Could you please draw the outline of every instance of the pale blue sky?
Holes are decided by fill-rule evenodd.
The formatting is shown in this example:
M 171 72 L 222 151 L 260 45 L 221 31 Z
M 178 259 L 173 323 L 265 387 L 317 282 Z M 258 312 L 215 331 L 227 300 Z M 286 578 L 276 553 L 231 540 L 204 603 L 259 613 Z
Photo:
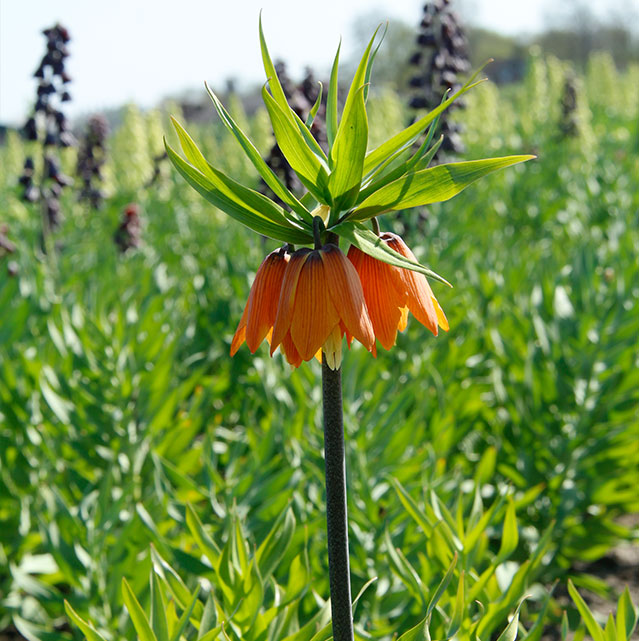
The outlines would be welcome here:
M 298 75 L 306 64 L 320 71 L 329 66 L 341 35 L 344 39 L 343 52 L 351 52 L 353 23 L 357 18 L 375 11 L 389 20 L 392 28 L 393 17 L 416 25 L 421 17 L 423 0 L 322 0 L 307 3 L 299 0 L 119 0 L 100 2 L 88 0 L 0 0 L 0 123 L 20 124 L 33 103 L 36 85 L 32 75 L 43 54 L 45 42 L 40 30 L 59 21 L 69 29 L 72 38 L 67 68 L 73 79 L 70 88 L 73 98 L 66 111 L 71 115 L 117 106 L 131 100 L 148 107 L 164 96 L 192 88 L 202 88 L 204 79 L 219 88 L 227 77 L 237 77 L 249 83 L 263 79 L 257 36 L 258 13 L 261 7 L 266 38 L 273 56 L 286 60 L 293 74 Z M 536 31 L 543 25 L 544 12 L 553 3 L 549 0 L 457 0 L 456 5 L 472 14 L 473 21 L 503 32 L 515 33 Z M 606 0 L 594 0 L 593 4 L 606 7 Z

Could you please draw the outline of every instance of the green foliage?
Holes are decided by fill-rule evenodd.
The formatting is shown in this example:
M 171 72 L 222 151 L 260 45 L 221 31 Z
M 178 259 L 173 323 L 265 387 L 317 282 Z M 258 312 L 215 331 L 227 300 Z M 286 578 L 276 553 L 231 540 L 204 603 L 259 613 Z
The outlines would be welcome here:
M 15 138 L 0 150 L 1 200 L 17 250 L 18 275 L 10 278 L 0 257 L 0 628 L 16 627 L 26 639 L 213 639 L 328 639 L 329 611 L 317 366 L 313 363 L 291 372 L 280 356 L 270 359 L 266 350 L 227 356 L 255 268 L 271 245 L 213 210 L 174 172 L 153 188 L 120 172 L 114 174 L 115 193 L 99 216 L 90 216 L 66 194 L 60 248 L 53 265 L 38 253 L 38 210 L 20 204 L 15 179 L 4 168 L 21 166 L 26 146 Z M 534 145 L 539 162 L 486 177 L 451 200 L 386 219 L 386 226 L 401 231 L 423 264 L 435 264 L 454 278 L 456 289 L 437 292 L 451 324 L 450 334 L 428 339 L 421 327 L 410 325 L 391 352 L 372 356 L 356 346 L 345 355 L 344 375 L 353 589 L 360 596 L 355 611 L 357 639 L 514 638 L 538 640 L 546 626 L 562 626 L 555 580 L 594 587 L 607 596 L 605 586 L 575 569 L 637 534 L 618 517 L 639 510 L 636 493 L 638 377 L 635 334 L 639 322 L 636 213 L 639 199 L 632 177 L 638 173 L 632 114 L 618 105 L 596 106 L 585 83 L 595 145 L 583 146 L 581 140 L 558 142 L 554 122 L 525 123 L 525 88 L 479 87 L 469 94 L 469 158 L 491 149 L 497 155 Z M 566 614 L 564 639 L 571 633 L 630 640 L 637 613 L 627 594 L 620 595 L 612 624 L 569 591 L 576 604 Z M 257 191 L 257 166 L 220 152 L 225 126 L 190 127 L 207 155 L 220 157 L 220 173 Z M 144 215 L 143 246 L 135 253 L 121 257 L 110 242 L 122 208 L 135 195 Z M 386 141 L 384 109 L 396 115 L 401 103 L 370 94 L 370 139 Z M 264 112 L 247 124 L 230 112 L 228 119 L 256 140 L 269 141 Z M 148 166 L 156 117 L 140 120 L 142 132 L 135 143 Z M 111 140 L 112 164 L 135 170 L 121 131 Z M 233 194 L 234 185 L 213 172 L 207 177 Z M 548 81 L 542 103 L 560 99 Z

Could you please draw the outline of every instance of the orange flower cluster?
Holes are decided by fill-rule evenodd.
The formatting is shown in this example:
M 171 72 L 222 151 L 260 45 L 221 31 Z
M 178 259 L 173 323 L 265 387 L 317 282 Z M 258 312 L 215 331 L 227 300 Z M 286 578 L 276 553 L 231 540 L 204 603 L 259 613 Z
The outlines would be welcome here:
M 241 319 L 231 344 L 231 357 L 245 341 L 253 354 L 265 337 L 270 344 L 271 356 L 279 346 L 288 361 L 294 368 L 314 357 L 321 358 L 322 350 L 330 369 L 340 368 L 342 339 L 345 335 L 349 346 L 355 338 L 376 356 L 376 338 L 386 350 L 395 344 L 397 331 L 405 329 L 409 311 L 436 336 L 440 327 L 448 332 L 448 322 L 425 277 L 417 272 L 395 267 L 371 257 L 351 245 L 347 258 L 335 244 L 328 244 L 319 249 L 303 248 L 290 253 L 286 246 L 268 255 L 258 270 Z M 403 256 L 415 260 L 414 255 L 399 236 L 385 232 L 380 238 Z

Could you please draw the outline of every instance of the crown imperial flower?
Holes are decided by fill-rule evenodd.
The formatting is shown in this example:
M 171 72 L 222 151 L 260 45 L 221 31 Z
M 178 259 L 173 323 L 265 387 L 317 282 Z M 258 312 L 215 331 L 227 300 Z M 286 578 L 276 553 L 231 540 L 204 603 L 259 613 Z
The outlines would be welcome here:
M 263 159 L 258 150 L 208 85 L 207 90 L 223 125 L 229 130 L 270 191 L 272 198 L 236 181 L 209 162 L 188 133 L 177 121 L 173 121 L 184 157 L 165 143 L 168 157 L 188 183 L 216 207 L 253 231 L 287 245 L 266 257 L 257 274 L 231 346 L 232 356 L 245 341 L 252 353 L 266 337 L 273 352 L 279 347 L 293 367 L 323 353 L 329 369 L 340 367 L 342 341 L 345 335 L 349 346 L 355 337 L 375 355 L 377 339 L 387 350 L 395 343 L 397 331 L 405 329 L 409 311 L 436 335 L 439 327 L 448 330 L 448 322 L 425 278 L 448 282 L 428 267 L 421 265 L 400 237 L 389 233 L 379 236 L 378 216 L 448 200 L 485 175 L 534 157 L 526 155 L 489 158 L 429 166 L 443 140 L 433 138 L 441 116 L 457 99 L 478 84 L 479 70 L 435 108 L 376 147 L 369 150 L 366 104 L 378 30 L 373 34 L 356 69 L 341 111 L 338 107 L 339 48 L 333 62 L 325 101 L 320 90 L 304 121 L 287 100 L 287 93 L 269 52 L 260 21 L 260 46 L 267 82 L 262 89 L 262 96 L 279 150 L 306 192 L 298 196 Z M 326 145 L 321 145 L 313 136 L 315 119 L 320 114 L 326 115 Z M 349 259 L 338 249 L 341 241 L 350 243 Z

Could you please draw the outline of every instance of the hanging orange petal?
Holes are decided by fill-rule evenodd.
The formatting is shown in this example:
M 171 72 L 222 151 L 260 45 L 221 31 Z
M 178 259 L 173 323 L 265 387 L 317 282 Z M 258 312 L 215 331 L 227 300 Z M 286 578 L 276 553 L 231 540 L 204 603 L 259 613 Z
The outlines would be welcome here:
M 327 281 L 328 281 L 331 300 L 342 322 L 348 333 L 356 338 L 370 351 L 375 341 L 373 327 L 368 312 L 361 283 L 355 268 L 336 245 L 330 244 L 323 247 L 320 253 L 324 266 Z
M 406 294 L 398 291 L 396 284 L 397 278 L 393 272 L 394 268 L 386 263 L 375 259 L 351 245 L 347 256 L 353 263 L 359 275 L 368 311 L 376 338 L 385 349 L 390 349 L 395 343 L 397 330 L 402 316 L 401 309 L 406 303 Z
M 400 278 L 407 292 L 407 306 L 416 319 L 426 327 L 436 336 L 438 332 L 438 317 L 432 300 L 434 296 L 425 276 L 415 271 L 399 268 L 395 271 Z M 387 232 L 380 236 L 390 247 L 405 257 L 417 261 L 413 253 L 398 235 Z
M 339 322 L 340 318 L 330 299 L 323 261 L 320 255 L 320 250 L 313 250 L 308 256 L 300 272 L 295 294 L 294 309 L 290 326 L 291 336 L 296 347 L 303 360 L 310 360 L 322 346 L 333 329 Z
M 303 248 L 294 252 L 291 256 L 285 271 L 279 297 L 276 318 L 274 323 L 270 354 L 272 356 L 277 347 L 281 344 L 290 329 L 293 314 L 296 291 L 301 270 L 311 252 L 309 248 Z
M 278 250 L 268 255 L 258 270 L 248 300 L 248 314 L 246 328 L 246 344 L 253 354 L 274 325 L 283 277 L 290 258 L 288 253 Z
M 230 354 L 232 358 L 237 352 L 239 348 L 245 340 L 246 332 L 246 328 L 249 304 L 247 300 L 242 316 L 235 333 L 231 343 Z
M 288 363 L 296 368 L 300 366 L 303 361 L 299 354 L 299 353 L 292 340 L 291 336 L 290 331 L 286 333 L 281 344 L 281 350 L 285 356 Z

